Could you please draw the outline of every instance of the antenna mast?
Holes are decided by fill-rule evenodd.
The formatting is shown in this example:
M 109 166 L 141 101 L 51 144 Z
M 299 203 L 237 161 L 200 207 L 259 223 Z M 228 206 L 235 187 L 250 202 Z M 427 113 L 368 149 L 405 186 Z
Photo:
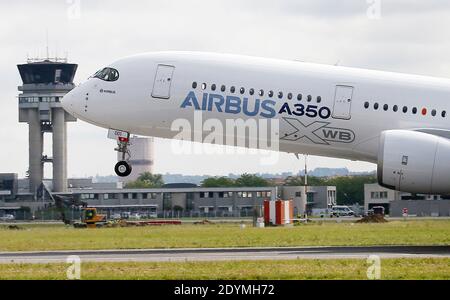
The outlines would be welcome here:
M 46 54 L 47 56 L 46 57 L 48 61 L 50 57 L 49 52 L 49 39 L 48 28 L 46 31 Z

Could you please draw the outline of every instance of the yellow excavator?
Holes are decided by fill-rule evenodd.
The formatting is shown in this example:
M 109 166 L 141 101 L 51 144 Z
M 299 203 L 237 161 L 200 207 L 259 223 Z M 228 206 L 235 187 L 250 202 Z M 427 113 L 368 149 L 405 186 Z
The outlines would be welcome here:
M 71 197 L 62 196 L 56 195 L 52 195 L 52 197 L 58 210 L 60 211 L 62 221 L 67 225 L 72 225 L 76 228 L 98 228 L 107 225 L 107 219 L 106 215 L 98 214 L 96 208 L 91 207 L 87 207 L 87 203 Z M 66 207 L 74 207 L 72 206 L 81 207 L 81 221 L 76 221 L 66 218 L 65 211 Z
M 97 228 L 105 226 L 107 223 L 107 219 L 106 215 L 98 214 L 96 208 L 86 207 L 82 208 L 81 222 L 76 222 L 72 225 L 76 228 Z

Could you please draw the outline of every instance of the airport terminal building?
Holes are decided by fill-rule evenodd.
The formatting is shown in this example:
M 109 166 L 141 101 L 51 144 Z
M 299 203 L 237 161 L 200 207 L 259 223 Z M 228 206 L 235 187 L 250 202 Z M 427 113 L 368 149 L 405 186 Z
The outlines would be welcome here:
M 143 189 L 129 189 L 123 188 L 121 182 L 103 183 L 95 183 L 90 179 L 69 179 L 68 192 L 51 194 L 72 197 L 87 203 L 91 207 L 95 207 L 101 212 L 109 216 L 123 212 L 162 217 L 242 217 L 253 216 L 255 210 L 260 210 L 265 200 L 290 199 L 294 200 L 294 214 L 303 214 L 314 208 L 328 208 L 336 204 L 336 187 L 326 186 L 308 187 L 305 194 L 305 187 L 299 186 L 240 187 L 212 188 L 199 187 L 193 184 L 168 184 L 161 188 Z M 27 191 L 28 179 L 18 179 L 16 174 L 0 174 L 0 215 L 7 213 L 15 215 L 20 218 L 20 211 L 26 209 L 29 217 L 53 206 L 54 202 L 49 195 L 42 191 L 35 196 Z M 44 181 L 47 191 L 51 190 L 52 181 Z

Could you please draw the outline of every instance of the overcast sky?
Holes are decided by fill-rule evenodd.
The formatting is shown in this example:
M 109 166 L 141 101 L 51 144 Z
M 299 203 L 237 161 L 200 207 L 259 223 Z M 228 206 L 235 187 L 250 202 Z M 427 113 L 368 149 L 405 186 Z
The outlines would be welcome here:
M 68 50 L 70 62 L 80 64 L 75 83 L 80 83 L 97 70 L 121 57 L 143 52 L 166 50 L 191 50 L 233 53 L 348 66 L 445 77 L 450 77 L 450 2 L 443 0 L 343 0 L 337 1 L 307 0 L 230 0 L 214 1 L 165 0 L 159 1 L 79 0 L 18 0 L 12 1 L 0 0 L 0 98 L 2 102 L 0 128 L 0 172 L 16 172 L 23 176 L 28 167 L 28 125 L 18 123 L 17 86 L 22 83 L 15 64 L 26 62 L 27 56 L 45 56 L 46 34 L 48 29 L 51 56 L 63 56 Z M 273 166 L 262 166 L 257 156 L 174 155 L 168 141 L 157 140 L 155 147 L 155 171 L 160 173 L 207 174 L 217 175 L 230 173 L 298 171 L 303 168 L 303 161 L 287 154 L 281 155 L 279 163 Z M 104 175 L 112 174 L 115 161 L 114 142 L 106 139 L 106 130 L 79 121 L 69 125 L 69 176 Z M 309 167 L 346 167 L 354 171 L 375 170 L 374 164 L 316 157 L 309 157 Z M 51 151 L 51 144 L 48 140 L 47 152 Z M 51 175 L 47 166 L 46 175 Z

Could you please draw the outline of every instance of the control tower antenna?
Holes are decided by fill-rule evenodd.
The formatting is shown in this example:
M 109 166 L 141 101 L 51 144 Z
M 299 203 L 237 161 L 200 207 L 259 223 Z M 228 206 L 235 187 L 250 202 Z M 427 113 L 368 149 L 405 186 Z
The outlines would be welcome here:
M 46 52 L 47 56 L 46 57 L 48 61 L 50 57 L 49 52 L 49 39 L 48 28 L 46 31 Z

